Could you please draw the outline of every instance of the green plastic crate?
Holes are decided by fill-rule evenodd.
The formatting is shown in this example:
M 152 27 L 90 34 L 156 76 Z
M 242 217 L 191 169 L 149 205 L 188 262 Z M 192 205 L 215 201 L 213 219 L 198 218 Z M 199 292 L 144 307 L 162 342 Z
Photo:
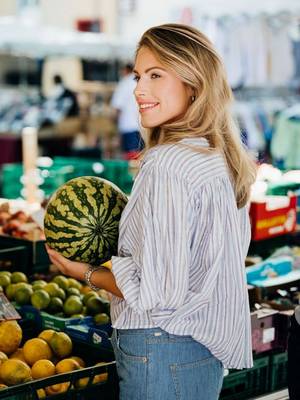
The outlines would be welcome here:
M 40 312 L 41 319 L 41 323 L 42 329 L 53 329 L 57 331 L 64 331 L 67 325 L 79 323 L 81 320 L 81 318 L 67 318 L 55 316 L 43 311 Z
M 253 368 L 231 373 L 227 376 L 224 379 L 220 397 L 220 400 L 241 400 L 248 399 L 254 396 L 257 396 L 261 394 L 267 393 L 268 389 L 269 365 L 269 356 L 265 356 L 263 357 L 257 358 L 254 360 L 254 364 Z
M 279 390 L 287 387 L 287 371 L 288 355 L 287 351 L 282 353 L 276 354 L 271 355 L 270 362 L 270 390 L 271 392 Z

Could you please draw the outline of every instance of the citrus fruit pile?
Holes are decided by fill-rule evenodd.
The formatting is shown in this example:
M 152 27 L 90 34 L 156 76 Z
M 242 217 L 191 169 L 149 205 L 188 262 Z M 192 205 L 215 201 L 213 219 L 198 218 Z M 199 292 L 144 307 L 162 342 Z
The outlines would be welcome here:
M 109 303 L 106 292 L 102 291 L 96 292 L 91 290 L 75 279 L 61 275 L 57 275 L 49 282 L 39 279 L 29 283 L 26 275 L 21 272 L 0 271 L 0 287 L 10 301 L 15 301 L 18 306 L 31 305 L 40 310 L 44 310 L 50 314 L 59 317 L 83 318 L 88 315 L 93 316 L 96 324 L 110 323 L 109 314 Z
M 85 367 L 87 363 L 81 358 L 76 356 L 72 356 L 73 343 L 69 336 L 63 332 L 57 332 L 50 329 L 42 331 L 37 337 L 27 340 L 22 347 L 20 347 L 22 339 L 22 329 L 16 321 L 6 321 L 0 323 L 0 389 L 2 390 L 8 387 L 24 383 L 36 379 L 46 378 L 58 374 L 75 371 Z M 65 392 L 70 387 L 70 382 L 64 382 L 59 384 L 48 386 L 43 389 L 38 389 L 38 397 L 42 398 L 53 394 Z M 107 372 L 94 376 L 92 385 L 107 380 Z M 88 384 L 89 377 L 78 379 L 75 384 L 75 388 L 83 388 Z M 104 364 L 100 362 L 95 365 Z

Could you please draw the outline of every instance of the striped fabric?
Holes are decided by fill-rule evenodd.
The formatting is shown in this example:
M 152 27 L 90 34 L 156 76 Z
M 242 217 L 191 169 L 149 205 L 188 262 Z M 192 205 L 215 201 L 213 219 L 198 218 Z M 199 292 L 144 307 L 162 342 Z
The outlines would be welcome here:
M 120 329 L 130 329 L 159 327 L 172 334 L 181 335 L 190 335 L 209 349 L 223 364 L 225 368 L 247 368 L 252 366 L 251 329 L 244 260 L 246 256 L 250 240 L 250 228 L 247 208 L 238 211 L 231 182 L 222 156 L 218 153 L 196 152 L 188 148 L 189 145 L 207 147 L 208 143 L 205 138 L 198 139 L 183 139 L 178 145 L 160 145 L 148 150 L 136 179 L 130 199 L 123 212 L 120 225 L 119 248 L 118 256 L 112 258 L 112 268 L 117 284 L 124 296 L 125 301 L 116 297 L 112 297 L 111 312 L 113 327 Z

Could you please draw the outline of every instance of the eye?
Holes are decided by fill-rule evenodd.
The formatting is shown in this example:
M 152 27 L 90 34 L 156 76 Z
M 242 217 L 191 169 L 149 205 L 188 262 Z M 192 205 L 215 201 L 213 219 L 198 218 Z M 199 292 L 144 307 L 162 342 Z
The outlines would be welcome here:
M 151 79 L 156 79 L 160 77 L 160 75 L 155 73 L 152 73 L 151 75 Z
M 133 80 L 137 82 L 140 78 L 138 77 L 140 76 L 135 75 L 133 78 Z

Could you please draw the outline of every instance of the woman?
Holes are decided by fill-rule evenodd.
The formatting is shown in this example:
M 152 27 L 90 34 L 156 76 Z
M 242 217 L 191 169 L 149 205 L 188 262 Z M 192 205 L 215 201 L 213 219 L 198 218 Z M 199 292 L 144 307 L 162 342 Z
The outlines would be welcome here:
M 137 48 L 135 64 L 136 98 L 139 108 L 146 146 L 141 167 L 129 201 L 123 213 L 120 225 L 119 254 L 111 260 L 111 271 L 103 268 L 86 276 L 96 286 L 112 292 L 111 315 L 114 331 L 112 338 L 120 381 L 120 399 L 131 400 L 152 399 L 217 400 L 221 388 L 224 368 L 247 368 L 252 366 L 251 337 L 249 311 L 244 262 L 250 239 L 249 219 L 246 205 L 255 175 L 254 166 L 241 145 L 229 111 L 232 96 L 221 61 L 207 38 L 195 28 L 176 24 L 169 24 L 151 28 L 144 33 Z M 66 274 L 82 279 L 90 267 L 85 264 L 68 261 L 55 252 L 49 250 L 50 259 Z

